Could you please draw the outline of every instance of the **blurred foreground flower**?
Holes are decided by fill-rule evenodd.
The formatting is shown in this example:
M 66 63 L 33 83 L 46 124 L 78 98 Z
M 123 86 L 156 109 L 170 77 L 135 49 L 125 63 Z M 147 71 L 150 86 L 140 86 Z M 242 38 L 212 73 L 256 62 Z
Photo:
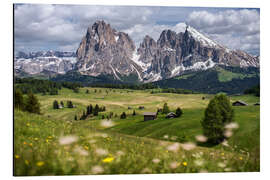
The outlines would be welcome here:
M 107 163 L 109 163 L 113 161 L 114 159 L 114 157 L 108 157 L 104 159 L 103 158 L 102 162 Z
M 161 160 L 156 158 L 151 161 L 156 164 L 160 162 L 160 161 Z
M 39 161 L 35 164 L 39 167 L 40 167 L 44 165 L 45 163 L 43 161 Z
M 101 122 L 101 126 L 106 127 L 106 128 L 114 126 L 114 122 L 110 120 L 102 120 Z
M 195 160 L 194 163 L 196 166 L 202 166 L 204 163 L 204 161 L 202 160 Z
M 195 137 L 198 142 L 206 142 L 207 141 L 207 137 L 202 135 L 198 135 Z
M 83 156 L 88 156 L 88 152 L 81 147 L 77 147 L 74 149 L 74 153 L 75 152 Z
M 233 134 L 234 133 L 230 130 L 226 130 L 224 133 L 224 136 L 228 138 L 232 136 Z
M 187 162 L 183 162 L 182 164 L 183 166 L 187 166 Z
M 170 168 L 173 169 L 177 168 L 179 165 L 180 164 L 176 162 L 172 162 L 171 164 L 170 162 Z
M 75 136 L 67 136 L 59 138 L 59 144 L 62 145 L 66 145 L 71 144 L 77 141 L 79 139 Z
M 95 150 L 95 153 L 98 155 L 102 156 L 103 155 L 107 155 L 108 153 L 108 151 L 100 148 L 99 148 Z
M 183 149 L 188 151 L 194 149 L 196 146 L 194 143 L 190 142 L 182 144 L 181 145 L 181 146 Z
M 180 146 L 180 144 L 179 143 L 175 143 L 173 144 L 168 146 L 167 149 L 170 151 L 177 152 Z
M 103 172 L 104 170 L 102 167 L 97 165 L 98 166 L 93 166 L 91 170 L 93 174 L 98 174 Z

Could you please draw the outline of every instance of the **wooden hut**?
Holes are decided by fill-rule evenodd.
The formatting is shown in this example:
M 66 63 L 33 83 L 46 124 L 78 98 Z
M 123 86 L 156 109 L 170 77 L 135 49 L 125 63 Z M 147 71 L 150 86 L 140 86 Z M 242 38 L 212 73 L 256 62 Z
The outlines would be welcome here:
M 153 120 L 157 118 L 157 116 L 156 112 L 145 112 L 143 113 L 144 117 L 144 121 Z
M 234 106 L 247 106 L 248 104 L 242 101 L 239 100 L 234 102 L 231 104 Z

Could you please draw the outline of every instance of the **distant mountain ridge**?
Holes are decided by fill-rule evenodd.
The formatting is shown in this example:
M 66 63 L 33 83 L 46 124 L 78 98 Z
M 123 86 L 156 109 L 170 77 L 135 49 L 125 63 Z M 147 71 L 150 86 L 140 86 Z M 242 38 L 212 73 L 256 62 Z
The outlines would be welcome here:
M 259 68 L 259 57 L 255 57 L 245 52 L 238 50 L 232 50 L 212 40 L 192 27 L 185 24 L 181 24 L 182 29 L 178 33 L 168 29 L 163 31 L 157 41 L 148 35 L 145 36 L 142 42 L 137 49 L 132 39 L 126 33 L 117 31 L 108 24 L 103 21 L 97 21 L 91 26 L 89 26 L 85 35 L 82 39 L 76 53 L 72 52 L 46 51 L 48 52 L 25 53 L 19 52 L 15 57 L 15 69 L 23 71 L 32 74 L 38 74 L 44 71 L 51 71 L 58 74 L 64 74 L 70 71 L 75 71 L 81 74 L 96 77 L 103 76 L 107 76 L 116 81 L 132 83 L 142 83 L 153 82 L 172 78 L 188 72 L 194 72 L 211 69 L 217 66 L 228 66 L 244 68 L 252 67 Z

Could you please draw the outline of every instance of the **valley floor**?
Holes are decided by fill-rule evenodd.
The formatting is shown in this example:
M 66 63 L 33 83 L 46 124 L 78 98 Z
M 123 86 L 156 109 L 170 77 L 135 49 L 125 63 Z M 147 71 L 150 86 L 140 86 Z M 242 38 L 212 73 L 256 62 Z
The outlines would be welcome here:
M 230 96 L 231 101 L 242 100 L 249 104 L 248 106 L 234 107 L 235 113 L 235 120 L 240 127 L 234 131 L 233 136 L 225 143 L 215 146 L 207 146 L 196 142 L 196 136 L 202 134 L 201 122 L 206 106 L 213 95 L 199 94 L 170 94 L 164 93 L 150 94 L 151 90 L 130 90 L 97 88 L 81 88 L 79 94 L 67 89 L 60 90 L 58 95 L 53 96 L 47 95 L 37 95 L 41 105 L 42 116 L 14 110 L 14 175 L 18 176 L 33 175 L 43 175 L 118 174 L 163 173 L 223 172 L 241 172 L 260 171 L 260 107 L 252 105 L 260 100 L 253 96 Z M 166 101 L 171 111 L 175 111 L 176 107 L 181 107 L 183 111 L 182 118 L 166 119 L 164 115 L 159 114 L 156 120 L 144 122 L 142 112 L 156 112 L 157 108 L 161 108 Z M 74 120 L 75 114 L 79 117 L 89 104 L 95 105 L 106 106 L 106 112 L 100 112 L 98 116 L 89 117 L 85 120 Z M 70 99 L 76 107 L 74 108 L 52 109 L 53 100 L 65 102 Z M 102 115 L 107 116 L 113 111 L 113 115 L 110 120 L 102 119 Z M 119 119 L 121 112 L 128 114 L 126 119 Z M 143 106 L 146 108 L 139 111 L 138 106 Z M 132 116 L 133 110 L 136 112 L 136 116 Z M 89 89 L 89 95 L 84 92 Z

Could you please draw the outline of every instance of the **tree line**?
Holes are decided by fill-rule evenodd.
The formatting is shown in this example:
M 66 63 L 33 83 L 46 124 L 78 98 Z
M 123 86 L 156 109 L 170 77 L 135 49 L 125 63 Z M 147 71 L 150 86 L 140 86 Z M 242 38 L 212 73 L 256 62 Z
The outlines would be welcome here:
M 58 90 L 61 90 L 61 88 L 66 88 L 71 89 L 75 91 L 78 91 L 79 88 L 83 86 L 79 83 L 65 82 L 55 82 L 48 80 L 44 80 L 32 78 L 21 78 L 15 77 L 15 89 L 20 89 L 20 90 L 23 94 L 34 93 L 42 93 L 43 95 L 47 94 L 52 95 L 56 95 L 58 94 Z

